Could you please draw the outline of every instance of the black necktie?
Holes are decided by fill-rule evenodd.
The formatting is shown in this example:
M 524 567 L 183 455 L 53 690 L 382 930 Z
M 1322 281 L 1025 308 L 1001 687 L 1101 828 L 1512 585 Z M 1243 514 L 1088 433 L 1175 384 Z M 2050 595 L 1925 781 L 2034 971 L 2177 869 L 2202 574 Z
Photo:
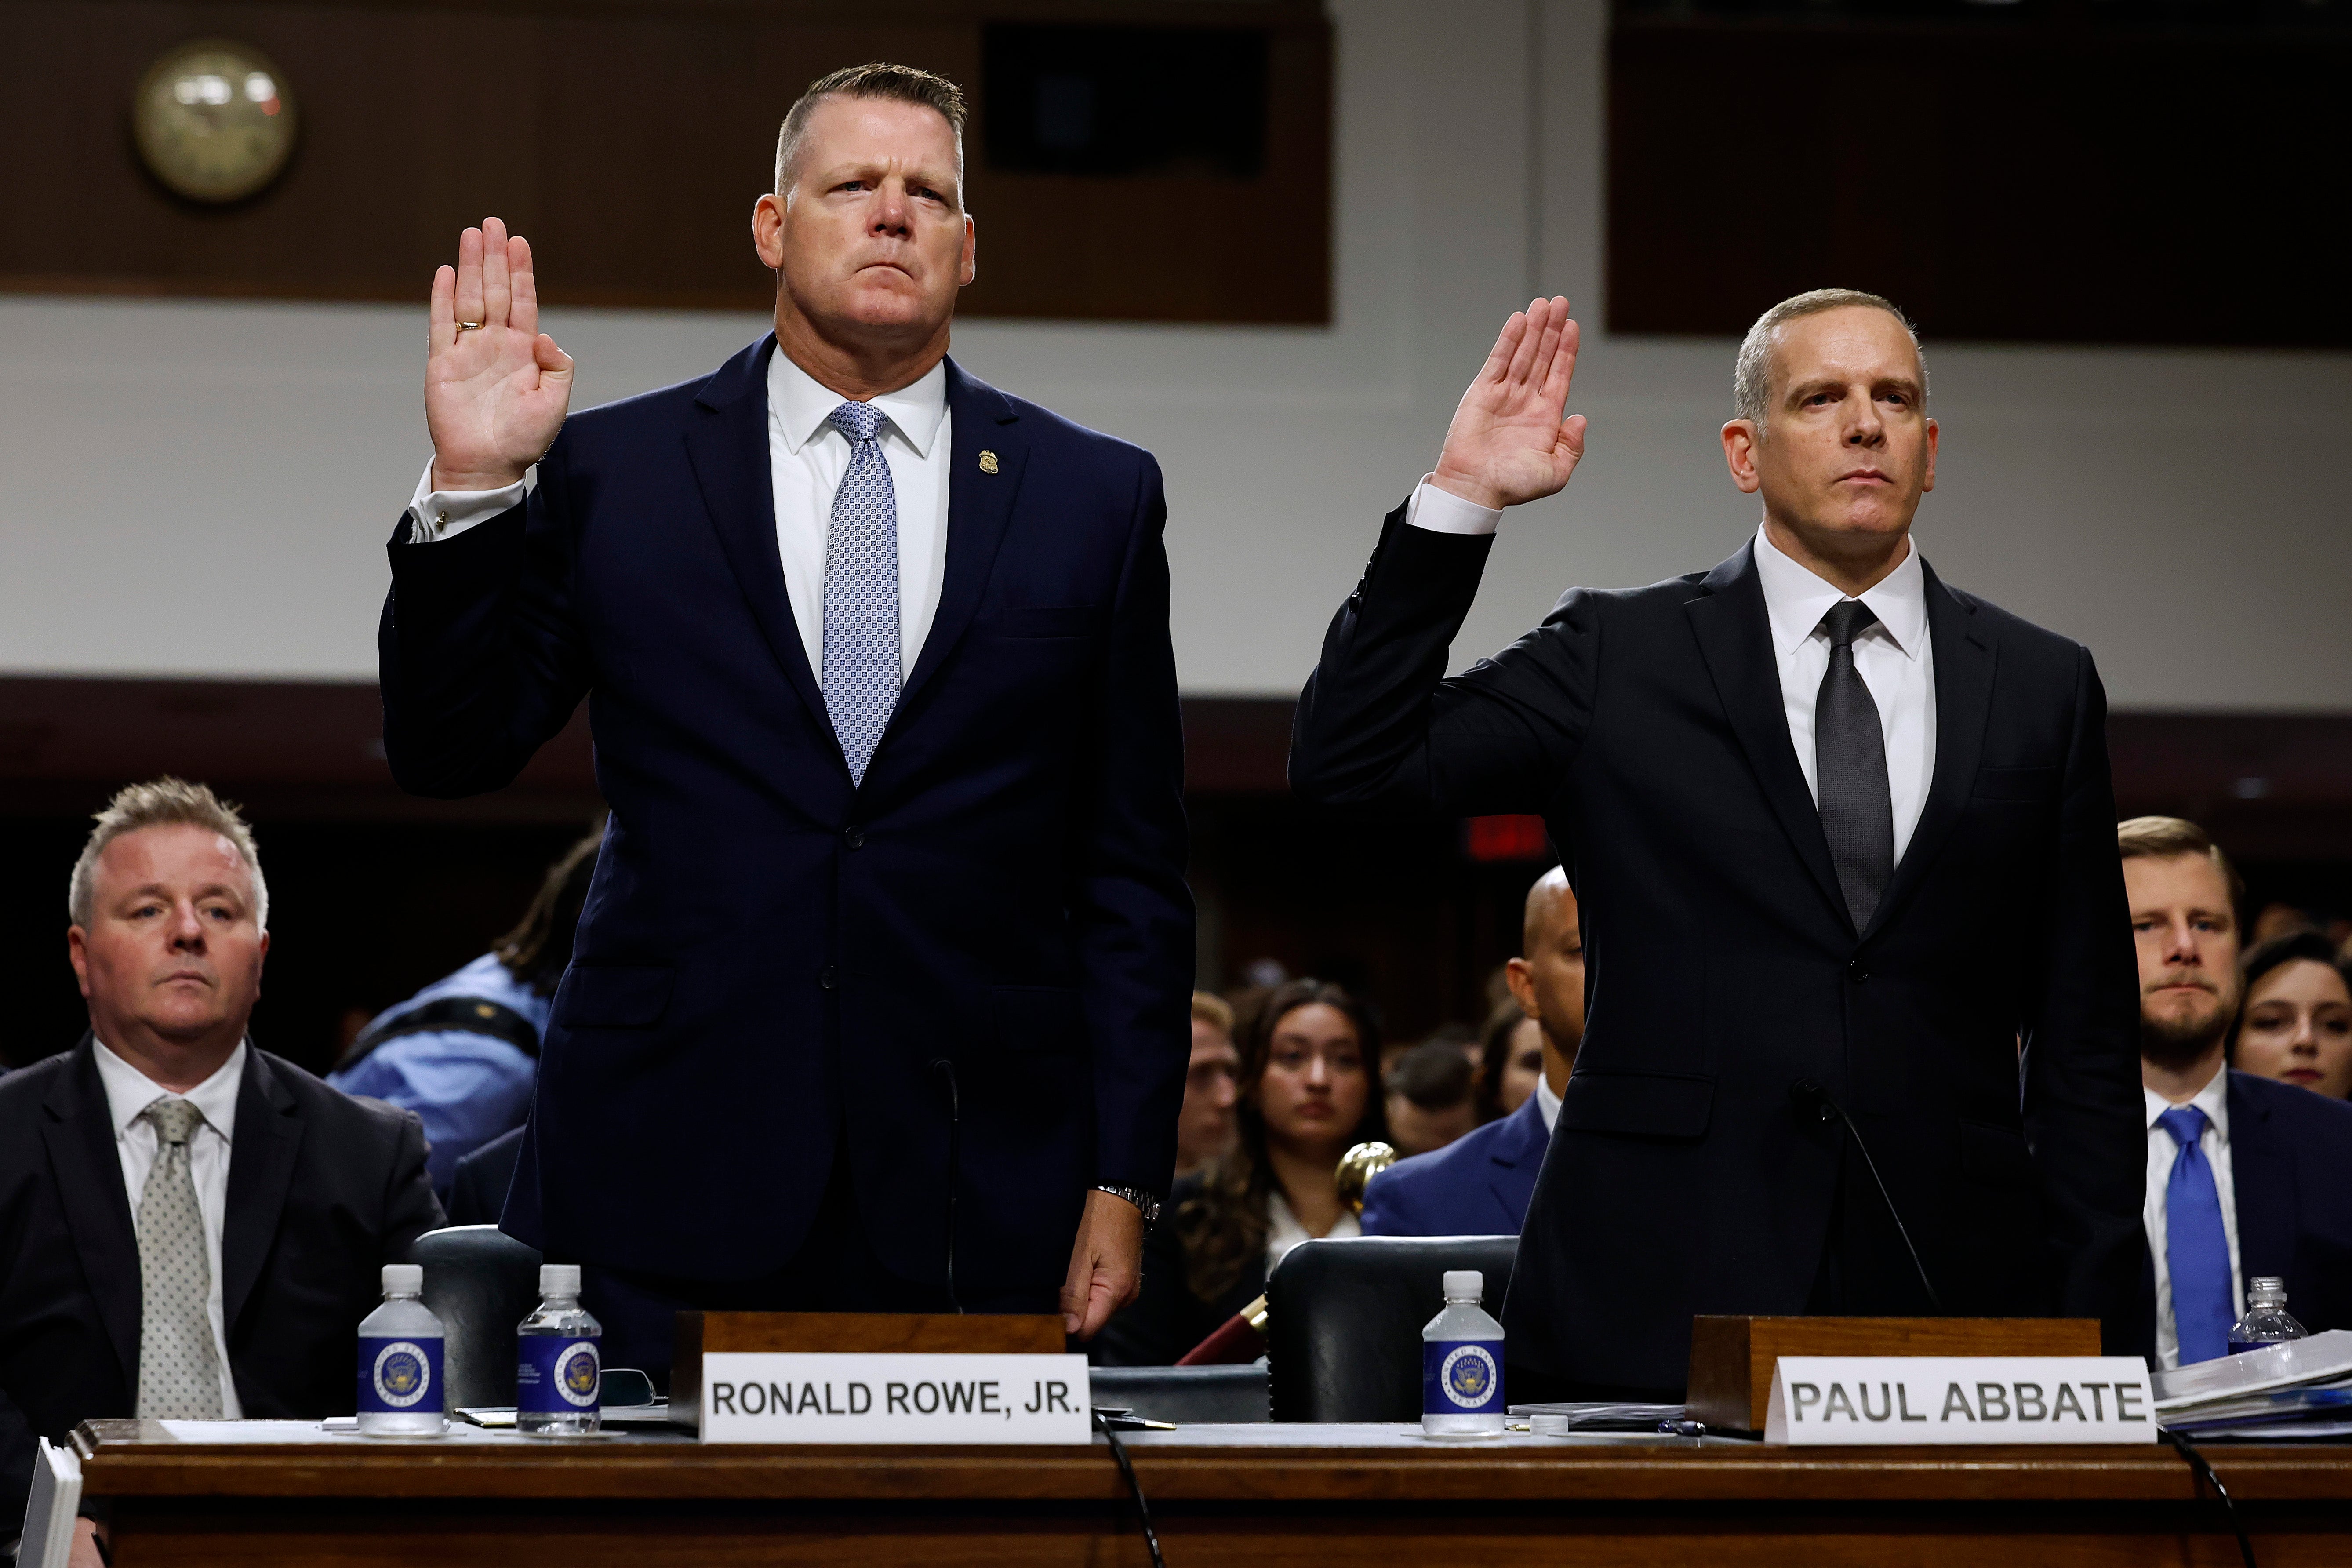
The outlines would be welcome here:
M 1880 712 L 1855 666 L 1853 644 L 1856 636 L 1878 619 L 1872 610 L 1859 601 L 1848 600 L 1831 607 L 1822 621 L 1832 646 L 1817 697 L 1814 720 L 1818 810 L 1840 884 L 1857 932 L 1866 929 L 1892 875 L 1895 861 L 1892 804 Z

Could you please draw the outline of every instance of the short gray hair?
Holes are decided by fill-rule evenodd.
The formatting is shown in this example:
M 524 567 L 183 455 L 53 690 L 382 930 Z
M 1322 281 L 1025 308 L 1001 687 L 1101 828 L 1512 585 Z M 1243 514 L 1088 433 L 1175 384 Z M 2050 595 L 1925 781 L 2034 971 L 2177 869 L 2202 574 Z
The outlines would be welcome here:
M 1761 433 L 1770 408 L 1773 352 L 1772 336 L 1778 328 L 1795 319 L 1834 310 L 1857 307 L 1884 310 L 1904 326 L 1920 363 L 1922 407 L 1927 396 L 1927 368 L 1917 330 L 1899 308 L 1884 297 L 1854 289 L 1823 289 L 1806 292 L 1777 303 L 1759 317 L 1745 335 L 1737 358 L 1734 388 L 1735 417 L 1753 422 Z
M 774 194 L 787 194 L 805 136 L 807 122 L 820 102 L 832 96 L 907 102 L 932 109 L 946 120 L 954 136 L 959 187 L 964 174 L 963 134 L 969 112 L 962 90 L 950 79 L 914 68 L 879 61 L 836 70 L 811 83 L 788 111 L 780 128 L 774 167 Z
M 268 930 L 268 891 L 252 831 L 234 804 L 222 802 L 208 786 L 169 776 L 123 787 L 95 817 L 96 825 L 71 870 L 68 910 L 72 924 L 88 929 L 95 916 L 95 868 L 107 847 L 118 838 L 145 828 L 167 826 L 191 826 L 213 832 L 229 840 L 249 869 L 256 927 Z

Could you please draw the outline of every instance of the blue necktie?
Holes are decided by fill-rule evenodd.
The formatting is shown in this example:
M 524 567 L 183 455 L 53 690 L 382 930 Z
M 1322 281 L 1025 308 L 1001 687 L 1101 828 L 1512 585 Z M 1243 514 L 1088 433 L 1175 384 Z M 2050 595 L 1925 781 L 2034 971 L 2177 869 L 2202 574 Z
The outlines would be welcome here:
M 2184 1365 L 2224 1356 L 2233 1319 L 2231 1267 L 2214 1173 L 2200 1145 L 2207 1117 L 2193 1105 L 2171 1108 L 2159 1115 L 2158 1122 L 2175 1141 L 2179 1150 L 2168 1178 L 2166 1195 L 2167 1253 L 2180 1364 Z
M 898 510 L 892 477 L 877 438 L 886 416 L 868 404 L 850 402 L 838 406 L 827 418 L 852 444 L 852 455 L 832 508 L 825 557 L 821 683 L 825 706 L 855 784 L 860 784 L 894 710 L 901 686 L 901 634 L 898 593 Z

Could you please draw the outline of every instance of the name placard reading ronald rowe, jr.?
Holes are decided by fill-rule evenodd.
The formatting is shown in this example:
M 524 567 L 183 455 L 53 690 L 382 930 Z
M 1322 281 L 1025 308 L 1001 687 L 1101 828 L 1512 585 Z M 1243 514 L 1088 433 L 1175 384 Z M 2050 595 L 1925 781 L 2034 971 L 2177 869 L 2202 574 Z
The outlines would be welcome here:
M 1765 1441 L 1795 1445 L 2146 1444 L 2158 1440 L 2147 1364 L 2135 1357 L 1782 1357 L 1777 1363 L 1768 1409 Z
M 1088 1365 L 1084 1355 L 1017 1353 L 710 1352 L 702 1357 L 700 1436 L 705 1443 L 854 1444 L 1087 1444 L 1090 1442 Z

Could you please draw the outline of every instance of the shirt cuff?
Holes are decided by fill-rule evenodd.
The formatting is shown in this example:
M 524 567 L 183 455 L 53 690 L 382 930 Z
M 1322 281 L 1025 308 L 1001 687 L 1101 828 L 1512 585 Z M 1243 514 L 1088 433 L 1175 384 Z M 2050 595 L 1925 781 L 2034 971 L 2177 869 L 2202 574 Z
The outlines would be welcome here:
M 432 468 L 429 459 L 407 510 L 411 544 L 445 541 L 520 503 L 536 485 L 536 468 L 528 468 L 522 480 L 498 489 L 477 491 L 439 491 L 432 488 Z
M 1425 475 L 1408 503 L 1405 524 L 1437 532 L 1463 535 L 1492 535 L 1497 531 L 1502 510 L 1480 506 L 1434 485 L 1433 475 Z

